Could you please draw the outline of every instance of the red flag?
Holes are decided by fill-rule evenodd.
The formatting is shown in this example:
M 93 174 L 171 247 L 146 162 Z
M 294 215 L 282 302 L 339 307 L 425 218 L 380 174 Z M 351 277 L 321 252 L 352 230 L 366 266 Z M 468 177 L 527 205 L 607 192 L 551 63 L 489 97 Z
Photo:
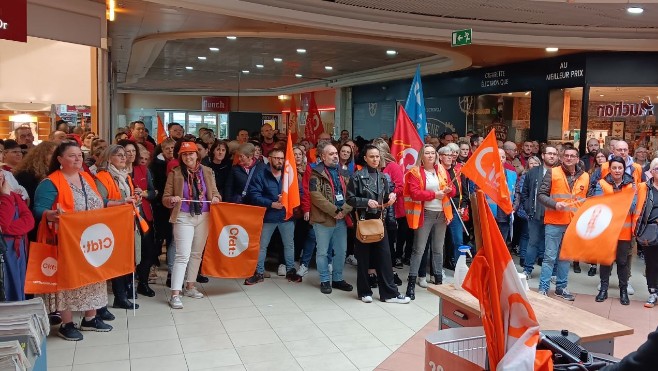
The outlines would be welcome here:
M 492 370 L 552 370 L 550 357 L 546 357 L 546 351 L 537 351 L 536 347 L 539 339 L 539 326 L 533 309 L 527 298 L 524 287 L 521 282 L 512 259 L 489 206 L 482 191 L 477 191 L 476 196 L 482 239 L 482 247 L 473 260 L 462 287 L 479 300 L 483 325 L 485 331 L 489 361 Z
M 281 202 L 284 206 L 286 211 L 286 220 L 292 217 L 294 208 L 300 205 L 300 198 L 298 176 L 292 145 L 291 134 L 289 131 L 288 135 L 287 146 L 285 154 L 284 172 L 282 178 L 282 187 Z
M 565 260 L 585 261 L 591 263 L 597 263 L 609 266 L 615 260 L 617 243 L 624 224 L 629 221 L 629 212 L 635 192 L 633 188 L 628 188 L 613 194 L 588 198 L 578 209 L 566 230 L 560 252 L 560 259 Z
M 290 113 L 288 118 L 288 122 L 287 131 L 289 134 L 289 142 L 291 138 L 293 143 L 297 143 L 298 139 L 298 115 L 296 105 L 295 97 L 293 94 L 291 97 L 290 109 Z
M 260 249 L 260 239 L 265 211 L 265 208 L 231 203 L 222 203 L 210 206 L 211 219 L 208 236 L 203 257 L 202 274 L 220 278 L 246 278 L 252 276 L 255 270 Z
M 167 137 L 167 133 L 166 132 L 161 118 L 160 115 L 157 115 L 157 121 L 158 125 L 157 132 L 157 141 L 158 143 L 162 143 Z
M 511 214 L 513 208 L 503 166 L 501 162 L 494 130 L 492 129 L 482 143 L 476 150 L 462 168 L 462 173 L 471 180 L 507 214 Z
M 423 147 L 423 143 L 413 123 L 412 123 L 403 106 L 401 104 L 398 109 L 396 124 L 392 139 L 391 152 L 396 159 L 403 167 L 405 172 L 415 165 L 421 148 Z
M 309 108 L 305 124 L 305 138 L 312 143 L 317 143 L 318 138 L 320 134 L 324 133 L 324 128 L 321 120 L 319 111 L 316 104 L 314 97 L 314 93 L 311 93 L 311 97 L 309 103 Z

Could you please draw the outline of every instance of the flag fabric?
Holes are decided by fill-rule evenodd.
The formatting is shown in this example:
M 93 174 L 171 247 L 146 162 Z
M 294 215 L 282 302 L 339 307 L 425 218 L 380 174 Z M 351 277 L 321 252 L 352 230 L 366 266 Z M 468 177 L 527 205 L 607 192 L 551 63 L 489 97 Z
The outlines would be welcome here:
M 539 338 L 539 326 L 533 309 L 527 298 L 525 291 L 495 219 L 486 201 L 484 193 L 480 190 L 475 193 L 482 239 L 482 246 L 473 261 L 463 284 L 463 288 L 479 300 L 482 320 L 486 338 L 489 361 L 492 370 L 552 370 L 550 356 L 550 351 L 536 351 Z
M 566 260 L 583 261 L 605 265 L 611 265 L 615 259 L 617 245 L 620 233 L 627 219 L 635 193 L 634 188 L 628 188 L 616 193 L 588 198 L 578 209 L 566 230 L 560 252 L 560 260 Z
M 298 139 L 298 114 L 297 112 L 295 96 L 293 94 L 291 97 L 290 109 L 290 113 L 288 118 L 288 122 L 287 131 L 289 133 L 289 137 L 292 138 L 293 143 L 297 143 Z
M 314 93 L 311 93 L 310 98 L 309 104 L 309 108 L 305 123 L 305 139 L 314 144 L 317 143 L 318 138 L 320 134 L 324 133 L 324 128 L 321 120 L 319 111 L 314 97 Z
M 415 165 L 420 151 L 423 146 L 423 142 L 422 140 L 406 112 L 404 107 L 400 105 L 398 108 L 398 113 L 394 132 L 392 138 L 391 152 L 399 164 L 403 166 L 405 172 Z
M 286 220 L 292 217 L 294 208 L 300 206 L 300 197 L 298 175 L 292 145 L 291 135 L 289 132 L 288 135 L 287 146 L 285 154 L 285 161 L 283 169 L 284 170 L 282 178 L 282 193 L 280 202 L 284 205 L 286 212 L 285 220 Z
M 246 278 L 252 276 L 256 268 L 260 247 L 260 239 L 265 211 L 265 208 L 231 203 L 220 203 L 210 206 L 210 218 L 209 232 L 204 252 L 201 273 L 205 275 L 220 278 Z
M 499 153 L 494 129 L 493 128 L 482 143 L 471 156 L 462 168 L 462 173 L 471 180 L 499 207 L 507 214 L 511 214 L 513 209 L 511 200 L 510 191 L 507 186 L 507 182 L 504 170 Z
M 157 125 L 158 123 L 157 132 L 157 141 L 158 143 L 162 143 L 167 137 L 167 133 L 166 132 L 161 118 L 160 115 L 156 115 L 157 117 Z
M 133 273 L 135 269 L 135 252 L 134 243 L 135 237 L 134 210 L 132 205 L 123 205 L 101 209 L 62 214 L 59 219 L 58 240 L 58 278 L 57 290 L 69 290 L 128 274 Z
M 427 121 L 423 91 L 420 72 L 420 65 L 418 65 L 404 108 L 412 122 L 415 124 L 419 136 L 423 141 L 427 133 Z

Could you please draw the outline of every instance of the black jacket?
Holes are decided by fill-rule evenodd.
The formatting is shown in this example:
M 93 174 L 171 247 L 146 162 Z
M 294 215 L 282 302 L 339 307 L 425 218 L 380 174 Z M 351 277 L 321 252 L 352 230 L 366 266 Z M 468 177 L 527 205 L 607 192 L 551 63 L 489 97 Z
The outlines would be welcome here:
M 378 171 L 376 172 L 379 185 L 372 179 L 367 166 L 362 169 L 357 171 L 353 174 L 347 187 L 347 198 L 346 202 L 355 209 L 359 213 L 359 217 L 367 219 L 375 219 L 381 217 L 381 210 L 369 208 L 367 204 L 369 200 L 376 200 L 380 205 L 389 202 L 389 194 L 393 191 L 394 187 L 388 175 Z M 385 214 L 384 216 L 386 225 L 390 228 L 396 225 L 395 214 L 392 205 L 384 210 Z
M 223 195 L 226 202 L 235 202 L 237 196 L 241 195 L 245 188 L 249 175 L 241 165 L 237 164 L 232 166 L 229 176 L 224 185 L 224 190 Z M 255 172 L 262 171 L 264 167 L 264 163 L 258 161 L 250 170 L 250 172 Z M 253 173 L 252 179 L 257 174 Z M 247 200 L 243 200 L 245 203 Z
M 528 216 L 529 220 L 543 221 L 545 210 L 545 206 L 538 201 L 537 197 L 539 189 L 543 179 L 543 174 L 544 166 L 538 166 L 531 169 L 525 174 L 525 178 L 520 196 L 520 205 L 524 210 Z
M 227 158 L 219 164 L 217 164 L 209 160 L 209 157 L 206 157 L 202 162 L 202 164 L 212 169 L 214 173 L 217 188 L 221 195 L 223 201 L 227 201 L 225 198 L 225 185 L 230 175 L 232 167 L 232 160 L 229 158 Z

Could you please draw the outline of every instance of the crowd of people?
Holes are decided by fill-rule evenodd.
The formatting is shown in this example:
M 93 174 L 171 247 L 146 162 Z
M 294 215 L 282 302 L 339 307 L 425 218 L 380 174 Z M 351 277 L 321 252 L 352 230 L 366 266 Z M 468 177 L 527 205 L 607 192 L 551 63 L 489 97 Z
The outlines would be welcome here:
M 382 302 L 406 304 L 415 299 L 416 288 L 445 282 L 445 269 L 453 270 L 463 244 L 474 248 L 470 196 L 478 187 L 460 172 L 484 138 L 469 131 L 465 140 L 452 133 L 426 137 L 416 165 L 404 170 L 391 152 L 389 138 L 353 139 L 345 129 L 335 141 L 328 132 L 318 136 L 316 144 L 304 139 L 292 145 L 302 203 L 288 217 L 281 197 L 287 137 L 266 124 L 255 134 L 241 129 L 234 140 L 218 140 L 211 129 L 201 128 L 195 137 L 177 123 L 168 124 L 168 137 L 159 144 L 154 141 L 143 122 L 137 120 L 108 140 L 62 122 L 48 139 L 36 145 L 30 127 L 16 128 L 12 139 L 0 141 L 0 227 L 4 261 L 4 290 L 6 300 L 25 300 L 24 287 L 29 241 L 35 241 L 41 219 L 56 225 L 60 214 L 133 203 L 150 228 L 143 230 L 136 219 L 134 245 L 136 286 L 131 275 L 112 278 L 113 308 L 138 309 L 137 296 L 156 296 L 152 288 L 164 250 L 170 308 L 184 308 L 184 297 L 198 299 L 205 295 L 195 284 L 209 282 L 199 271 L 209 230 L 209 205 L 227 202 L 265 207 L 258 259 L 253 275 L 244 280 L 244 285 L 255 285 L 270 277 L 265 265 L 268 254 L 279 264 L 275 274 L 300 284 L 315 260 L 322 294 L 331 294 L 333 290 L 352 292 L 355 288 L 343 278 L 345 264 L 357 266 L 356 298 L 371 304 L 375 287 Z M 631 258 L 636 254 L 645 261 L 649 298 L 645 306 L 653 307 L 658 300 L 658 254 L 645 232 L 658 224 L 658 155 L 652 161 L 645 147 L 636 147 L 632 158 L 626 141 L 611 140 L 607 149 L 601 149 L 598 140 L 590 139 L 582 158 L 572 144 L 548 145 L 532 141 L 522 142 L 520 154 L 515 143 L 498 141 L 498 149 L 514 206 L 510 215 L 490 201 L 495 220 L 512 253 L 519 255 L 519 268 L 529 280 L 536 266 L 540 267 L 538 292 L 547 296 L 553 281 L 557 298 L 575 300 L 567 288 L 569 272 L 581 273 L 580 263 L 558 259 L 564 233 L 576 209 L 587 198 L 631 188 L 637 192 L 618 242 L 616 260 L 621 304 L 628 305 L 633 290 L 629 282 Z M 107 283 L 101 282 L 44 296 L 53 323 L 61 324 L 57 334 L 68 340 L 83 340 L 82 331 L 111 331 L 114 316 L 108 308 Z M 590 264 L 588 276 L 599 274 L 598 302 L 606 300 L 612 267 Z M 357 223 L 380 219 L 384 227 L 384 238 L 372 240 L 359 238 Z M 404 283 L 397 273 L 409 265 L 406 290 L 398 290 Z M 80 326 L 74 324 L 72 312 L 84 312 Z

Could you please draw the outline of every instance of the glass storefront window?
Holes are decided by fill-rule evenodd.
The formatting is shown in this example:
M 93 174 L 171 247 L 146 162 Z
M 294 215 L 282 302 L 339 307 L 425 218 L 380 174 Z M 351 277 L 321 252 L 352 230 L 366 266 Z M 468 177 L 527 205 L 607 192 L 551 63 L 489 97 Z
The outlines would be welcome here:
M 228 135 L 228 113 L 222 113 L 197 112 L 183 111 L 162 111 L 157 113 L 162 116 L 164 125 L 166 130 L 168 124 L 172 122 L 176 122 L 182 125 L 185 129 L 186 133 L 192 134 L 198 137 L 198 130 L 205 127 L 213 130 L 217 138 L 222 139 L 227 139 Z
M 581 86 L 576 88 L 556 89 L 549 92 L 548 132 L 547 141 L 550 144 L 556 145 L 560 143 L 568 142 L 572 142 L 577 149 L 579 145 L 581 125 L 581 116 L 583 89 Z
M 520 143 L 527 139 L 530 126 L 531 93 L 529 92 L 514 92 L 510 93 L 481 95 L 474 98 L 472 109 L 474 114 L 472 124 L 468 122 L 469 128 L 485 136 L 493 129 L 495 129 L 497 139 L 503 141 L 512 141 Z

